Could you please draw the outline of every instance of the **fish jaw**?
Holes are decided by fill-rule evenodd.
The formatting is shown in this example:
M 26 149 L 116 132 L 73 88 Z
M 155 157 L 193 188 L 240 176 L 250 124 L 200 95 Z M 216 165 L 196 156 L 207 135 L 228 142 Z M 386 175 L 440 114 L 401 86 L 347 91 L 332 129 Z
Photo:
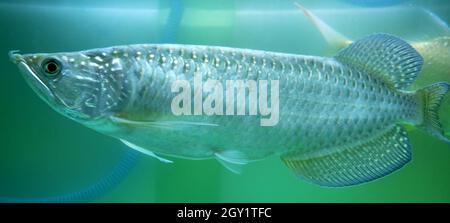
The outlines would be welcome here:
M 13 50 L 9 51 L 8 55 L 10 59 L 10 61 L 16 64 L 20 62 L 22 60 L 23 60 L 22 54 L 21 56 L 19 53 L 21 51 L 17 50 Z
M 9 55 L 10 61 L 17 65 L 21 73 L 25 80 L 32 89 L 37 93 L 39 97 L 49 104 L 51 105 L 55 102 L 55 97 L 51 90 L 49 88 L 41 79 L 37 74 L 33 68 L 27 64 L 25 59 L 23 55 L 19 54 L 19 50 L 13 50 L 11 51 L 10 51 L 8 55 Z

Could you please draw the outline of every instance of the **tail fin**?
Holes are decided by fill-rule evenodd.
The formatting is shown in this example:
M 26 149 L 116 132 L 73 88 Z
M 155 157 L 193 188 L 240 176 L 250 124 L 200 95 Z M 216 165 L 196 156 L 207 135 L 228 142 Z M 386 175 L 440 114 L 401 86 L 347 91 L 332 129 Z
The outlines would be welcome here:
M 299 8 L 302 12 L 311 22 L 317 29 L 328 44 L 331 49 L 333 54 L 339 50 L 347 46 L 353 42 L 350 39 L 346 37 L 342 34 L 338 32 L 333 28 L 323 21 L 309 10 L 297 2 L 294 2 L 295 6 Z
M 450 84 L 443 82 L 439 82 L 424 88 L 417 91 L 417 95 L 419 99 L 419 109 L 421 109 L 423 116 L 422 124 L 419 126 L 432 135 L 450 144 L 450 138 L 445 137 L 443 129 L 439 119 L 439 109 L 443 100 L 444 96 L 449 92 L 450 88 Z

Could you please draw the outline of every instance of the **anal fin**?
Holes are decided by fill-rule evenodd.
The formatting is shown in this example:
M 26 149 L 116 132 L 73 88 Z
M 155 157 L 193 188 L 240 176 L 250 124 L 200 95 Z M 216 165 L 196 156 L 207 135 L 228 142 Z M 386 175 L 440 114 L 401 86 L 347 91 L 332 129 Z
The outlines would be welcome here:
M 303 156 L 299 154 L 291 153 L 283 155 L 282 159 L 288 167 L 292 169 L 299 177 L 306 180 L 323 186 L 334 187 L 348 186 L 368 182 L 384 176 L 400 168 L 410 161 L 411 157 L 411 147 L 405 130 L 400 126 L 393 126 L 390 130 L 379 136 L 355 145 L 350 145 L 343 149 L 337 150 L 337 152 L 326 155 L 314 157 Z

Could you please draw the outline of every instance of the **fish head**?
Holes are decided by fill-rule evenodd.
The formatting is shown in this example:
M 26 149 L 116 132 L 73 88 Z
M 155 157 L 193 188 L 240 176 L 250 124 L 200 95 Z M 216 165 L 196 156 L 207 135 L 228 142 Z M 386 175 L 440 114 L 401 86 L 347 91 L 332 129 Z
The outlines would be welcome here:
M 108 80 L 97 67 L 101 66 L 90 61 L 93 59 L 82 52 L 42 54 L 26 54 L 22 55 L 15 51 L 9 52 L 10 60 L 17 65 L 25 79 L 34 91 L 55 110 L 72 119 L 79 121 L 98 119 L 105 116 L 108 110 L 111 110 L 114 104 L 110 91 L 116 89 L 105 84 Z

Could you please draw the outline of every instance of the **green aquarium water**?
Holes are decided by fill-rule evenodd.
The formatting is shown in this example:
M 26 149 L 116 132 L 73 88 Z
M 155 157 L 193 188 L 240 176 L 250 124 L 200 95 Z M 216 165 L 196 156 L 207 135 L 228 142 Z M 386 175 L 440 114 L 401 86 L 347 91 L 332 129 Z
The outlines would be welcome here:
M 327 56 L 336 54 L 337 50 L 302 11 L 294 3 L 299 3 L 336 32 L 350 40 L 355 40 L 369 34 L 382 32 L 396 35 L 411 43 L 425 43 L 436 38 L 450 37 L 450 1 L 441 0 L 366 1 L 348 0 L 244 0 L 240 1 L 218 0 L 209 1 L 195 0 L 160 0 L 114 1 L 0 0 L 0 28 L 2 32 L 0 44 L 0 102 L 1 106 L 0 163 L 0 202 L 450 202 L 450 145 L 416 128 L 407 128 L 413 149 L 412 161 L 398 171 L 374 181 L 354 186 L 335 188 L 323 187 L 301 180 L 275 155 L 244 166 L 241 174 L 232 173 L 215 160 L 192 160 L 170 157 L 172 164 L 164 163 L 129 148 L 118 140 L 98 133 L 60 115 L 38 97 L 26 83 L 15 64 L 11 63 L 8 52 L 19 49 L 21 53 L 64 52 L 121 45 L 151 43 L 169 43 L 222 46 L 308 55 Z M 418 88 L 437 81 L 450 81 L 450 72 L 445 67 L 449 61 L 443 65 L 443 73 L 436 76 L 419 76 Z M 450 97 L 446 96 L 440 114 L 446 135 L 450 136 Z M 434 59 L 450 58 L 449 43 L 444 42 L 437 48 L 429 48 Z M 434 74 L 433 63 L 423 72 Z

